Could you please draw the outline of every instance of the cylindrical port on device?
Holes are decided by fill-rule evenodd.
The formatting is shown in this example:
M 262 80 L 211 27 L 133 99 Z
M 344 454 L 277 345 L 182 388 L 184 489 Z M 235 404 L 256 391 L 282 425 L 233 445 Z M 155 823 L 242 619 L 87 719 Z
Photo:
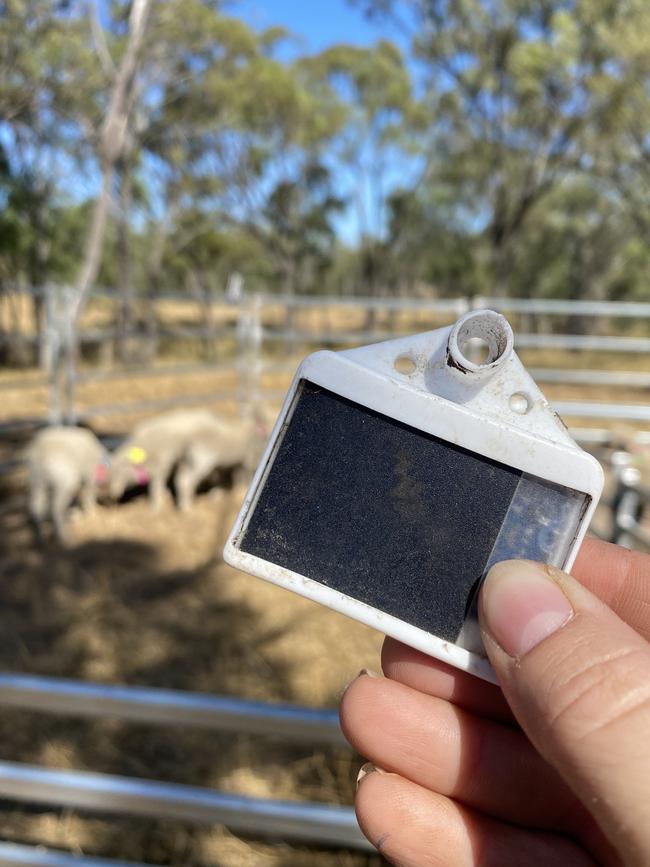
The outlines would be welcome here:
M 500 366 L 506 362 L 512 353 L 514 343 L 513 332 L 505 317 L 493 310 L 486 309 L 469 312 L 459 319 L 452 329 L 448 339 L 447 350 L 447 365 L 452 371 L 456 371 L 474 381 L 492 376 Z M 486 349 L 486 357 L 479 361 L 473 361 L 468 356 L 472 340 L 481 341 Z

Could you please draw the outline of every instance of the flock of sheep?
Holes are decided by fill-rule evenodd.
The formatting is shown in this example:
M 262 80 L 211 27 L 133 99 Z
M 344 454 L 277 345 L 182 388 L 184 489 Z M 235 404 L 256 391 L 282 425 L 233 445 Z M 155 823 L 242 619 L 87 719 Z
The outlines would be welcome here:
M 81 427 L 48 427 L 37 433 L 26 450 L 29 479 L 29 513 L 38 537 L 43 539 L 46 525 L 50 522 L 56 539 L 63 543 L 66 535 L 66 518 L 73 503 L 78 500 L 84 512 L 94 509 L 99 492 L 105 493 L 116 503 L 130 487 L 148 485 L 151 507 L 157 511 L 163 505 L 168 483 L 173 482 L 178 507 L 184 511 L 191 507 L 199 485 L 216 469 L 251 471 L 259 457 L 262 446 L 271 429 L 270 419 L 265 411 L 252 410 L 249 418 L 236 421 L 224 419 L 205 409 L 169 411 L 135 426 L 129 437 L 111 454 L 91 431 Z

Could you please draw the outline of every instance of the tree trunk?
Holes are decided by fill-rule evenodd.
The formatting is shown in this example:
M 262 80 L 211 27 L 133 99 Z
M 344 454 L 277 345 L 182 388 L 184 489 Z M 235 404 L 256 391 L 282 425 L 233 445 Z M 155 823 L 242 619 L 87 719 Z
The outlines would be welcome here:
M 50 192 L 47 186 L 38 190 L 37 202 L 33 215 L 33 226 L 36 237 L 30 264 L 30 280 L 32 292 L 32 310 L 34 330 L 37 337 L 35 361 L 41 369 L 45 369 L 46 363 L 45 334 L 45 304 L 44 297 L 47 268 L 50 251 L 50 242 L 47 236 L 46 225 Z
M 189 273 L 190 294 L 194 296 L 200 309 L 203 329 L 203 359 L 209 363 L 216 360 L 216 347 L 215 326 L 213 306 L 213 296 L 206 275 L 200 272 L 198 274 L 193 271 Z
M 68 376 L 66 391 L 68 418 L 74 418 L 75 378 L 74 372 L 78 355 L 77 328 L 87 297 L 95 282 L 100 268 L 102 251 L 116 165 L 122 156 L 126 147 L 129 124 L 134 104 L 135 81 L 140 51 L 142 47 L 151 0 L 133 0 L 129 16 L 129 33 L 126 48 L 115 74 L 108 101 L 108 105 L 99 134 L 98 152 L 102 178 L 101 191 L 94 205 L 84 249 L 84 256 L 79 272 L 69 310 L 69 340 L 66 350 L 66 365 Z
M 509 280 L 511 272 L 510 241 L 508 237 L 503 236 L 497 239 L 492 239 L 491 259 L 492 267 L 492 295 L 496 297 L 509 295 Z
M 287 299 L 285 311 L 285 329 L 287 334 L 285 344 L 287 355 L 290 356 L 295 352 L 295 342 L 296 308 L 292 302 L 295 296 L 296 281 L 295 272 L 295 263 L 290 253 L 284 257 L 282 268 L 282 290 Z
M 570 283 L 571 299 L 580 301 L 589 300 L 589 287 L 587 279 L 586 281 L 583 242 L 579 239 L 574 242 L 571 258 Z M 591 317 L 583 314 L 570 314 L 567 318 L 567 330 L 569 334 L 581 335 L 588 334 L 591 326 Z
M 85 246 L 84 257 L 76 284 L 76 293 L 72 313 L 74 322 L 78 323 L 87 296 L 95 281 L 99 270 L 107 217 L 116 165 L 122 156 L 126 147 L 129 124 L 133 108 L 135 80 L 140 52 L 146 28 L 147 19 L 152 0 L 133 0 L 129 17 L 129 34 L 126 49 L 115 75 L 106 112 L 100 132 L 98 148 L 102 175 L 101 193 L 95 203 Z
M 118 330 L 118 336 L 119 356 L 122 363 L 130 363 L 133 353 L 135 314 L 135 304 L 130 243 L 130 233 L 129 218 L 132 200 L 132 181 L 130 160 L 123 160 L 121 165 L 120 182 L 120 215 L 117 231 L 117 241 L 118 263 L 120 282 L 120 304 Z
M 164 219 L 160 220 L 156 224 L 151 245 L 147 268 L 147 282 L 150 296 L 156 295 L 160 288 L 160 283 L 162 272 L 162 266 L 167 238 L 167 233 Z
M 107 218 L 111 197 L 111 191 L 114 174 L 114 169 L 112 165 L 105 165 L 102 174 L 102 185 L 100 193 L 94 204 L 90 225 L 86 239 L 83 261 L 76 284 L 77 289 L 73 313 L 73 318 L 78 321 L 85 303 L 87 294 L 95 283 L 101 262 L 101 258 Z
M 377 264 L 374 246 L 374 241 L 371 239 L 363 242 L 361 254 L 361 266 L 362 290 L 364 294 L 373 299 L 377 298 Z M 376 330 L 378 318 L 378 309 L 374 306 L 369 306 L 366 311 L 365 321 L 363 327 L 365 331 L 372 332 Z
M 147 338 L 151 343 L 153 348 L 157 326 L 155 298 L 161 289 L 164 257 L 170 230 L 174 225 L 179 208 L 179 198 L 176 194 L 168 197 L 165 218 L 157 221 L 155 225 L 147 265 L 147 306 L 145 327 Z

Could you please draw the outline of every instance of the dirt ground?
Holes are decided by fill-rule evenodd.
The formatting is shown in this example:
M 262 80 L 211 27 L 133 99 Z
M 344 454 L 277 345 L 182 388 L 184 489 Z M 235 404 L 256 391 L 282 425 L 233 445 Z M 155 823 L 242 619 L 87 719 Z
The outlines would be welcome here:
M 307 600 L 226 567 L 218 555 L 244 489 L 217 489 L 201 497 L 190 514 L 177 513 L 170 504 L 160 515 L 153 515 L 143 497 L 118 506 L 100 507 L 93 516 L 74 515 L 71 542 L 65 550 L 35 547 L 22 512 L 0 515 L 0 669 L 113 683 L 139 684 L 318 706 L 335 706 L 343 688 L 363 666 L 377 668 L 381 636 Z M 82 720 L 3 710 L 0 716 L 0 758 L 206 786 L 243 795 L 351 804 L 359 758 L 344 748 L 302 746 L 261 738 L 104 721 Z M 37 810 L 4 804 L 0 810 L 0 835 L 7 840 L 32 842 L 105 856 L 163 864 L 274 865 L 366 865 L 383 863 L 378 857 L 243 840 L 223 829 L 141 819 L 115 820 L 68 811 Z

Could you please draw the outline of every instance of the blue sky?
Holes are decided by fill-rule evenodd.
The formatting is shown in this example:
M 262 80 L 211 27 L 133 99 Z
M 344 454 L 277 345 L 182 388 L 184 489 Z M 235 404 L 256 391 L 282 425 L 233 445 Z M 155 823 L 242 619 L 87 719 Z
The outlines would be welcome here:
M 296 34 L 303 41 L 304 49 L 314 51 L 336 42 L 348 42 L 366 45 L 371 44 L 383 35 L 387 35 L 384 29 L 367 21 L 360 10 L 352 6 L 345 0 L 266 0 L 239 0 L 230 6 L 231 14 L 235 14 L 257 29 L 261 29 L 279 24 Z

